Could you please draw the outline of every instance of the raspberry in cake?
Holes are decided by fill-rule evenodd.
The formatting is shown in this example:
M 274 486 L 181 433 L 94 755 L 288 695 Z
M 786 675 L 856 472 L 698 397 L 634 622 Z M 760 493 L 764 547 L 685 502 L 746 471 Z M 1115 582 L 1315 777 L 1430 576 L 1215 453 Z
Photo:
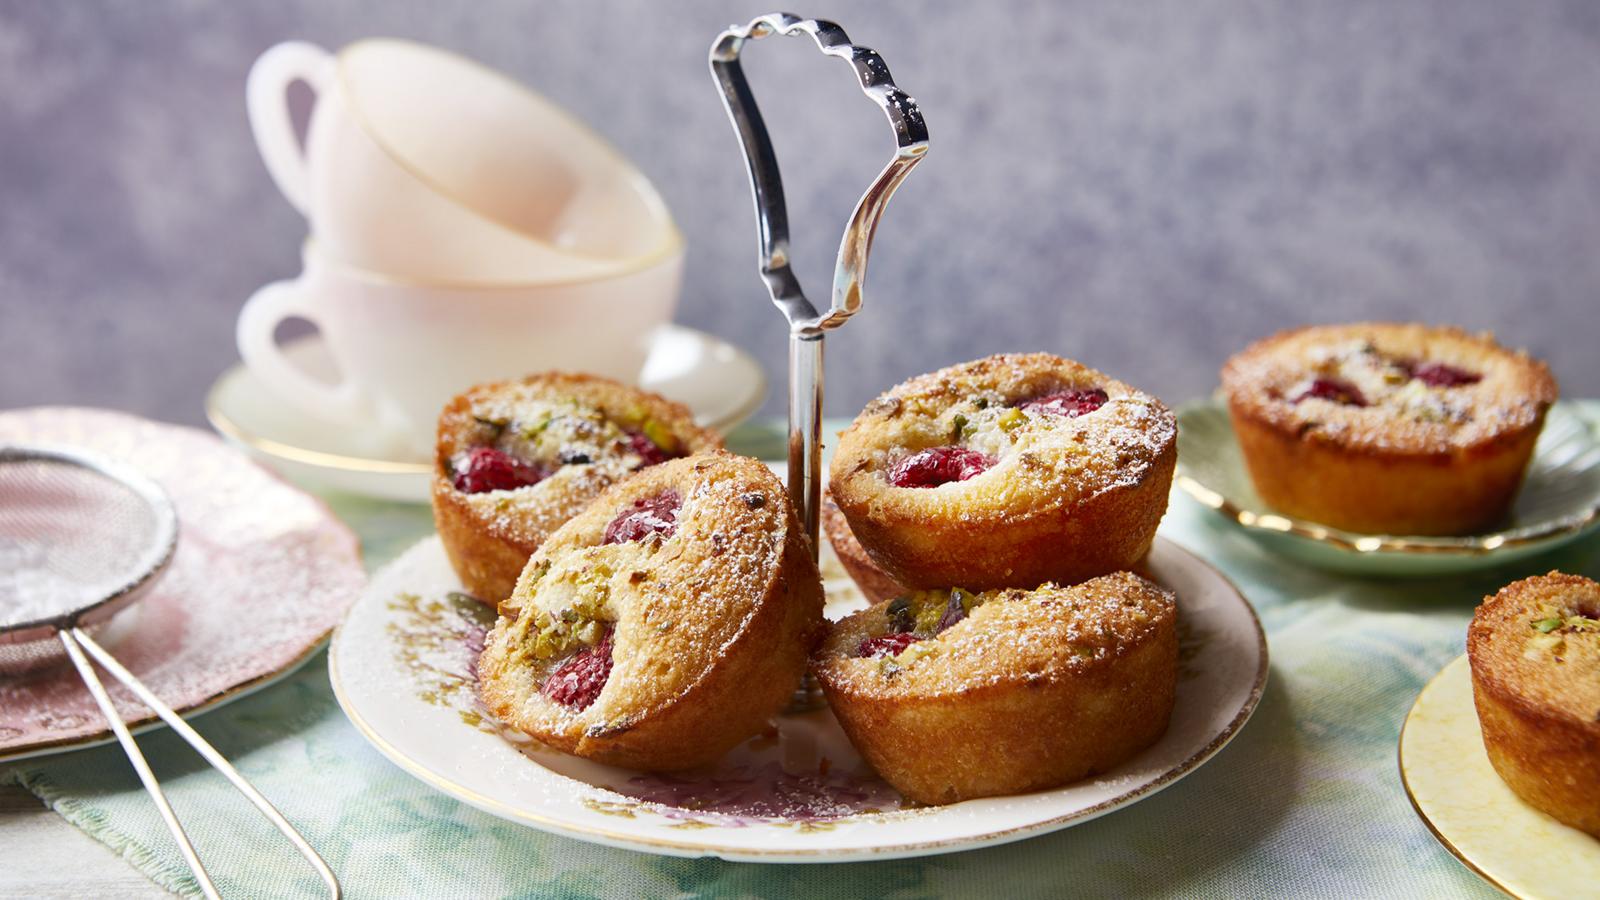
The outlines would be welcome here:
M 1010 589 L 976 592 L 955 588 L 920 590 L 870 607 L 832 625 L 811 666 L 846 734 L 874 768 L 905 796 L 919 803 L 936 804 L 1045 789 L 1108 771 L 1158 740 L 1167 728 L 1177 687 L 1177 607 L 1171 594 L 1139 576 L 1121 571 L 1068 588 L 1048 583 L 1033 590 Z
M 1156 398 L 1071 360 L 1040 353 L 995 356 L 955 366 L 899 384 L 869 404 L 842 436 L 831 466 L 830 493 L 860 546 L 887 578 L 910 587 L 934 587 L 958 583 L 977 589 L 1036 586 L 1047 581 L 1073 583 L 1133 566 L 1147 551 L 1164 512 L 1176 457 L 1176 422 L 1171 412 Z M 839 528 L 829 525 L 837 546 Z
M 1261 499 L 1280 512 L 1356 532 L 1413 535 L 1467 534 L 1491 528 L 1504 519 L 1516 495 L 1548 409 L 1557 397 L 1557 385 L 1543 363 L 1499 346 L 1490 337 L 1416 324 L 1363 323 L 1297 329 L 1260 341 L 1230 359 L 1221 374 L 1238 443 Z
M 792 696 L 823 628 L 821 581 L 783 485 L 762 462 L 723 453 L 708 453 L 651 466 L 611 488 L 549 536 L 533 554 L 487 640 L 478 664 L 480 698 L 497 719 L 553 747 L 603 763 L 647 770 L 681 769 L 713 762 L 731 747 L 761 731 Z
M 436 525 L 453 564 L 468 592 L 491 605 L 508 597 L 529 556 L 547 536 L 615 482 L 643 468 L 674 458 L 721 446 L 718 437 L 695 425 L 688 409 L 658 396 L 593 376 L 552 373 L 477 386 L 454 399 L 441 414 L 432 493 Z

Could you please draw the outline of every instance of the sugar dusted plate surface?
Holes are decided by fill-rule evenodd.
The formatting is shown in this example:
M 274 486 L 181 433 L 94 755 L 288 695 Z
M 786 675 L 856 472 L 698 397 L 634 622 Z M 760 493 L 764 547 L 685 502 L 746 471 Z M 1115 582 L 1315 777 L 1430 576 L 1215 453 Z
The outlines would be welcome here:
M 1479 875 L 1512 896 L 1522 898 L 1555 898 L 1593 896 L 1600 883 L 1600 841 L 1561 823 L 1522 802 L 1496 774 L 1485 751 L 1473 699 L 1470 666 L 1463 655 L 1446 666 L 1420 693 L 1401 731 L 1398 761 L 1404 786 L 1419 816 L 1448 850 Z
M 1357 534 L 1275 513 L 1256 494 L 1235 438 L 1225 402 L 1215 399 L 1183 407 L 1179 412 L 1179 466 L 1175 484 L 1200 503 L 1215 510 L 1270 549 L 1305 563 L 1325 569 L 1367 575 L 1438 575 L 1499 567 L 1556 548 L 1600 528 L 1600 423 L 1576 403 L 1558 402 L 1550 410 L 1522 489 L 1506 524 L 1496 532 L 1462 537 L 1420 537 Z
M 1244 725 L 1260 699 L 1267 673 L 1266 642 L 1252 608 L 1224 577 L 1177 545 L 1158 539 L 1149 561 L 1150 574 L 1180 597 L 1181 668 L 1176 709 L 1168 733 L 1154 746 L 1110 773 L 1050 791 L 929 808 L 902 808 L 898 795 L 864 766 L 827 710 L 778 717 L 773 730 L 735 749 L 714 770 L 690 775 L 651 775 L 597 765 L 550 750 L 498 727 L 477 707 L 470 665 L 491 617 L 481 605 L 463 596 L 436 537 L 417 544 L 375 577 L 334 638 L 329 673 L 342 708 L 365 737 L 394 762 L 425 783 L 494 815 L 574 838 L 656 853 L 771 862 L 831 862 L 933 854 L 1005 842 L 1077 824 L 1148 796 L 1205 763 Z M 823 565 L 832 619 L 866 604 L 831 553 L 825 551 Z
M 134 466 L 163 485 L 177 508 L 180 534 L 173 561 L 146 595 L 107 623 L 99 641 L 159 696 L 183 714 L 197 712 L 245 695 L 291 672 L 318 650 L 366 582 L 357 539 L 321 502 L 271 475 L 209 433 L 104 410 L 45 406 L 0 414 L 0 442 L 49 443 L 94 451 Z M 0 761 L 73 749 L 112 740 L 104 718 L 69 663 L 62 662 L 48 668 L 0 678 Z M 124 688 L 107 678 L 109 690 L 128 724 L 150 723 L 155 717 Z

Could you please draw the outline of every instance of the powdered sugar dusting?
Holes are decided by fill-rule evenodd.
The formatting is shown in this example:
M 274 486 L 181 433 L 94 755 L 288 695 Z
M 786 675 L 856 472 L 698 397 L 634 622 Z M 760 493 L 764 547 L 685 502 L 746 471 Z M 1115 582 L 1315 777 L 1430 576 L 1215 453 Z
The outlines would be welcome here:
M 1223 371 L 1223 383 L 1233 404 L 1297 434 L 1399 452 L 1441 452 L 1469 447 L 1534 424 L 1557 395 L 1555 385 L 1543 364 L 1499 347 L 1488 335 L 1472 336 L 1455 329 L 1375 323 L 1321 326 L 1280 334 L 1256 344 L 1230 359 Z M 1309 384 L 1318 379 L 1335 379 L 1359 389 L 1365 406 L 1305 395 Z M 1437 364 L 1480 379 L 1474 382 L 1436 383 L 1415 376 L 1419 368 Z
M 965 619 L 911 646 L 907 655 L 886 662 L 858 657 L 857 649 L 863 640 L 885 634 L 895 627 L 886 616 L 887 603 L 868 608 L 844 620 L 829 637 L 822 653 L 829 678 L 874 693 L 929 695 L 958 693 L 985 685 L 1024 682 L 1031 678 L 1051 678 L 1130 653 L 1164 627 L 1170 627 L 1177 613 L 1173 595 L 1143 578 L 1124 572 L 1098 578 L 1069 589 L 1047 584 L 1035 590 L 997 590 L 978 593 L 976 605 Z
M 704 455 L 654 466 L 609 491 L 552 535 L 534 555 L 508 604 L 522 611 L 516 620 L 501 619 L 489 645 L 497 664 L 486 670 L 495 695 L 518 698 L 517 707 L 548 732 L 598 728 L 675 697 L 726 650 L 777 582 L 789 533 L 786 494 L 770 471 L 761 463 L 726 455 Z M 614 623 L 614 668 L 593 706 L 579 712 L 542 703 L 525 696 L 559 657 L 524 658 L 541 622 L 564 634 L 569 630 L 586 644 L 589 622 Z M 670 491 L 682 498 L 671 536 L 655 533 L 620 543 L 604 543 L 607 526 L 641 502 Z
M 846 443 L 864 442 L 871 467 L 885 472 L 898 461 L 930 446 L 957 445 L 998 460 L 990 470 L 955 485 L 983 492 L 985 483 L 1002 482 L 1013 485 L 1009 493 L 1033 492 L 1050 497 L 1065 492 L 1082 498 L 1140 483 L 1176 440 L 1176 418 L 1159 400 L 1087 367 L 1045 354 L 996 356 L 952 367 L 901 384 L 870 404 L 847 434 Z M 1075 416 L 1056 414 L 1027 401 L 1062 391 L 1102 391 L 1109 396 L 1100 407 Z

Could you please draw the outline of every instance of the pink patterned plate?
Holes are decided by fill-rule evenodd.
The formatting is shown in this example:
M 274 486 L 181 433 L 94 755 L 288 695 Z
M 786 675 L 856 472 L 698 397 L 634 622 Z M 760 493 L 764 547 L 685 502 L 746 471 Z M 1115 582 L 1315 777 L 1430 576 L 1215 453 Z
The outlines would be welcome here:
M 202 711 L 244 695 L 293 671 L 320 647 L 366 583 L 357 538 L 318 500 L 280 480 L 207 433 L 104 410 L 64 407 L 44 407 L 0 413 L 0 442 L 43 443 L 83 448 L 131 464 L 162 484 L 177 508 L 181 530 L 174 559 L 153 590 L 106 625 L 100 641 L 156 694 L 183 714 Z M 0 675 L 0 761 L 77 749 L 113 739 L 91 696 L 67 663 L 20 675 Z M 107 679 L 109 690 L 129 725 L 151 724 L 155 717 L 126 690 Z

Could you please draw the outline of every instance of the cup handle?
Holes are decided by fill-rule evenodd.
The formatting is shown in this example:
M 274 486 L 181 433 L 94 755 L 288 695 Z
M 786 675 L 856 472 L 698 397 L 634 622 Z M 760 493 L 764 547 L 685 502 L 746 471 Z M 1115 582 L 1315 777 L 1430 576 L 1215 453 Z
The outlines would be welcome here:
M 264 286 L 251 296 L 242 309 L 236 328 L 236 343 L 246 366 L 277 396 L 328 422 L 343 423 L 360 417 L 367 412 L 366 396 L 358 386 L 341 373 L 341 381 L 329 384 L 308 375 L 285 356 L 275 340 L 275 330 L 281 322 L 290 317 L 304 318 L 323 331 L 312 305 L 306 302 L 300 281 L 281 281 Z
M 294 208 L 309 216 L 309 179 L 305 154 L 295 134 L 287 100 L 287 88 L 295 81 L 304 81 L 320 99 L 333 76 L 336 58 L 323 48 L 307 42 L 289 41 L 272 46 L 255 61 L 248 75 L 246 89 L 247 113 L 257 146 L 271 177 Z

